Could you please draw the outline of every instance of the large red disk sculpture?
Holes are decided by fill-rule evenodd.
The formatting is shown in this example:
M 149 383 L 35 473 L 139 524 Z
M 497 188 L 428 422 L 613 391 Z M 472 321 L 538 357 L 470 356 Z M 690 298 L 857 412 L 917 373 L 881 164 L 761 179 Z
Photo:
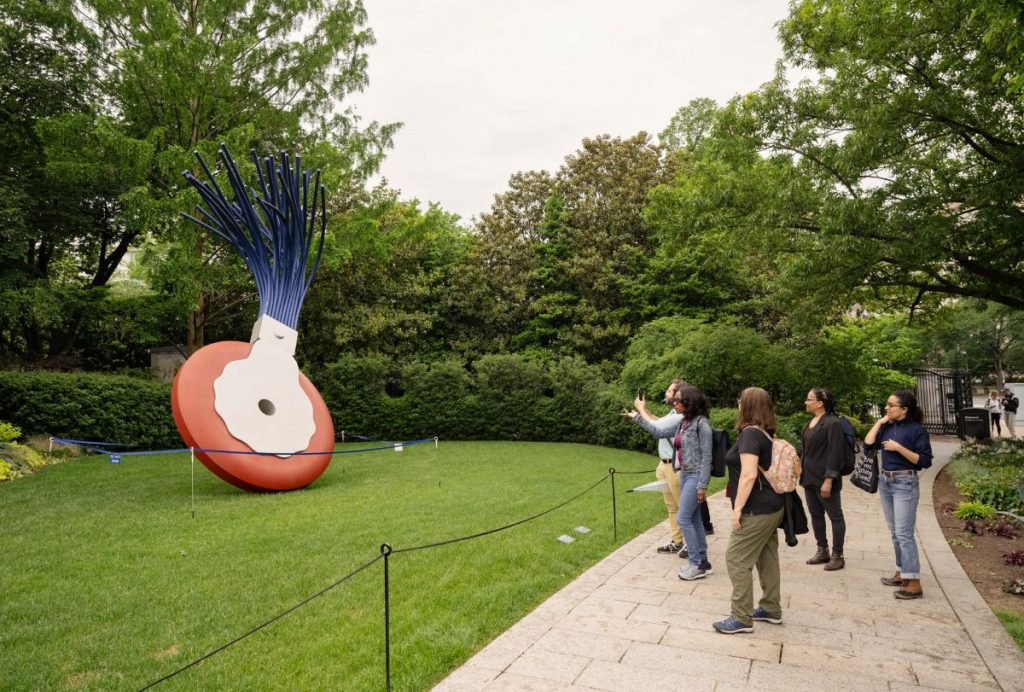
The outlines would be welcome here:
M 294 170 L 284 154 L 279 166 L 271 156 L 260 162 L 253 151 L 259 190 L 247 188 L 225 145 L 218 152 L 232 189 L 233 201 L 225 197 L 202 157 L 195 154 L 209 181 L 200 182 L 186 170 L 184 177 L 199 193 L 205 205 L 198 208 L 200 217 L 184 216 L 235 247 L 255 278 L 260 299 L 260 312 L 249 343 L 230 341 L 211 344 L 194 353 L 180 369 L 172 385 L 171 402 L 174 419 L 182 438 L 206 467 L 230 484 L 252 492 L 293 490 L 309 485 L 327 469 L 333 455 L 334 431 L 330 413 L 315 386 L 300 372 L 294 357 L 298 334 L 296 329 L 303 300 L 315 273 L 323 247 L 325 228 L 325 193 L 317 170 L 312 178 L 296 156 Z M 312 267 L 307 273 L 307 264 L 316 235 L 318 242 Z

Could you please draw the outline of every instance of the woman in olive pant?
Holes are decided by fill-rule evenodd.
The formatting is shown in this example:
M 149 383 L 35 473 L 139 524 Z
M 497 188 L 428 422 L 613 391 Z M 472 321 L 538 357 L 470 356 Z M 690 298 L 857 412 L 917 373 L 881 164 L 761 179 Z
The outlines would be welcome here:
M 731 616 L 713 624 L 714 630 L 726 634 L 752 632 L 754 620 L 778 624 L 782 623 L 781 584 L 778 549 L 778 529 L 783 513 L 783 495 L 776 494 L 761 472 L 770 468 L 772 459 L 772 440 L 777 426 L 771 396 L 764 389 L 753 387 L 743 391 L 739 400 L 738 433 L 736 444 L 727 452 L 725 460 L 729 473 L 729 495 L 733 503 L 732 532 L 726 554 L 728 573 L 732 585 Z M 758 608 L 753 607 L 752 569 L 757 566 L 762 593 Z

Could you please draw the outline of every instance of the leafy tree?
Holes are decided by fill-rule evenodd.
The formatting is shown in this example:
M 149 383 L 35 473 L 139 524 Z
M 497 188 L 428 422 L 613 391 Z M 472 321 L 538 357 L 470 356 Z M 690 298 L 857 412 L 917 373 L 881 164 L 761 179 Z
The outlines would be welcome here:
M 841 410 L 860 415 L 866 405 L 880 403 L 893 391 L 914 386 L 915 380 L 910 374 L 913 368 L 920 365 L 925 348 L 923 332 L 907 325 L 905 319 L 897 315 L 880 315 L 868 318 L 848 318 L 825 328 L 820 333 L 805 341 L 796 353 L 801 395 L 813 386 L 822 386 L 831 390 Z
M 812 72 L 816 78 L 791 88 L 781 75 L 754 93 L 730 101 L 699 148 L 697 164 L 684 181 L 677 179 L 668 198 L 676 212 L 678 236 L 686 231 L 710 235 L 777 268 L 779 299 L 795 307 L 790 314 L 835 319 L 851 300 L 890 302 L 913 309 L 936 306 L 940 296 L 971 296 L 1024 308 L 1024 247 L 1020 242 L 1024 188 L 1024 115 L 1013 83 L 1019 67 L 1020 14 L 1005 3 L 984 3 L 985 12 L 958 0 L 872 0 L 855 4 L 828 0 L 804 0 L 795 4 L 779 29 L 788 66 Z
M 554 178 L 544 170 L 514 173 L 509 180 L 509 190 L 496 195 L 491 209 L 480 217 L 474 228 L 474 242 L 470 249 L 464 266 L 453 279 L 450 310 L 456 329 L 453 333 L 453 347 L 468 360 L 474 360 L 481 355 L 511 350 L 513 338 L 525 329 L 529 319 L 529 306 L 534 297 L 531 292 L 531 278 L 538 265 L 536 247 L 541 241 L 545 206 L 554 189 Z
M 546 202 L 540 230 L 540 239 L 534 244 L 536 265 L 528 287 L 529 295 L 534 298 L 529 308 L 530 320 L 522 332 L 515 337 L 514 344 L 518 347 L 546 349 L 556 349 L 567 340 L 573 326 L 572 321 L 573 307 L 580 299 L 563 268 L 573 253 L 566 237 L 565 205 L 556 189 Z
M 105 66 L 103 88 L 117 122 L 126 136 L 151 143 L 158 153 L 149 170 L 143 195 L 163 213 L 163 237 L 187 251 L 172 254 L 174 262 L 163 268 L 191 306 L 187 327 L 187 345 L 190 352 L 203 345 L 215 293 L 221 310 L 245 298 L 243 278 L 226 284 L 224 272 L 209 271 L 226 254 L 220 245 L 175 216 L 195 203 L 194 194 L 184 189 L 179 172 L 194 165 L 191 152 L 197 148 L 212 162 L 215 145 L 223 139 L 236 151 L 297 147 L 310 150 L 310 161 L 336 166 L 334 189 L 346 191 L 375 171 L 396 127 L 373 124 L 361 128 L 357 116 L 338 107 L 344 98 L 367 84 L 365 48 L 373 42 L 362 4 L 357 0 L 325 3 L 320 0 L 214 0 L 180 3 L 173 0 L 82 0 L 80 4 L 84 20 L 102 46 L 101 58 Z
M 85 55 L 74 49 L 81 39 L 77 24 L 66 7 L 32 0 L 1 0 L 0 5 L 0 169 L 0 257 L 0 277 L 16 280 L 15 276 L 47 277 L 52 261 L 66 250 L 70 236 L 61 227 L 61 215 L 78 200 L 73 193 L 55 190 L 47 181 L 44 169 L 44 141 L 36 129 L 38 123 L 46 118 L 87 109 L 94 85 L 94 66 Z
M 652 143 L 645 132 L 626 139 L 604 136 L 584 140 L 580 149 L 568 157 L 558 174 L 557 189 L 565 204 L 563 237 L 570 251 L 565 259 L 554 264 L 555 270 L 564 273 L 579 298 L 568 315 L 572 328 L 565 337 L 569 352 L 582 357 L 591 364 L 620 362 L 629 339 L 643 321 L 641 310 L 647 298 L 637 287 L 637 278 L 645 271 L 655 246 L 655 238 L 643 214 L 650 190 L 666 178 L 661 149 Z
M 697 98 L 680 108 L 671 120 L 669 124 L 659 135 L 659 139 L 663 147 L 670 152 L 676 152 L 680 150 L 691 152 L 697 151 L 712 132 L 719 118 L 721 110 L 714 100 L 707 98 Z
M 301 318 L 299 354 L 308 364 L 333 363 L 339 351 L 358 356 L 380 354 L 395 358 L 417 356 L 437 358 L 450 349 L 450 337 L 455 328 L 447 313 L 450 287 L 470 247 L 470 236 L 458 223 L 457 217 L 433 206 L 424 211 L 414 202 L 399 201 L 393 191 L 377 189 L 368 202 L 332 219 L 318 273 L 305 302 Z
M 995 303 L 971 300 L 961 300 L 943 307 L 923 329 L 929 338 L 932 360 L 947 367 L 960 369 L 967 368 L 976 376 L 991 377 L 998 388 L 1004 386 L 1008 375 L 1024 371 L 1024 313 Z
M 621 358 L 630 335 L 641 322 L 647 297 L 637 288 L 656 243 L 642 214 L 649 190 L 663 180 L 664 170 L 660 148 L 652 144 L 646 132 L 627 139 L 604 136 L 584 140 L 579 150 L 568 157 L 555 175 L 540 171 L 513 175 L 508 192 L 496 196 L 494 207 L 477 223 L 477 241 L 459 285 L 457 307 L 470 327 L 461 340 L 466 357 L 515 347 L 583 357 L 588 363 L 612 363 Z
M 713 405 L 731 407 L 739 393 L 748 386 L 760 386 L 769 389 L 781 410 L 794 407 L 800 387 L 796 352 L 784 344 L 773 344 L 763 335 L 748 327 L 726 323 L 706 323 L 691 318 L 665 317 L 644 325 L 632 342 L 622 374 L 623 383 L 633 388 L 645 387 L 657 391 L 676 378 L 682 378 L 703 389 Z
M 89 317 L 94 319 L 107 294 L 98 288 L 106 286 L 138 231 L 126 220 L 132 191 L 152 156 L 152 146 L 130 140 L 105 123 L 97 127 L 94 105 L 97 95 L 96 65 L 91 56 L 95 44 L 80 26 L 67 3 L 0 2 L 0 49 L 4 56 L 0 70 L 0 196 L 4 223 L 0 233 L 0 322 L 0 356 L 3 360 L 69 362 Z

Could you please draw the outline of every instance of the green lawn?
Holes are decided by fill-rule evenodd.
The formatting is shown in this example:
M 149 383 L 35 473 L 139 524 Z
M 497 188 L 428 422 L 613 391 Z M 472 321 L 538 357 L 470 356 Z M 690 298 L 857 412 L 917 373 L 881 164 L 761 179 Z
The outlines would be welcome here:
M 1024 611 L 1015 613 L 1013 612 L 996 610 L 995 614 L 1004 625 L 1011 636 L 1015 641 L 1020 649 L 1024 652 Z
M 191 518 L 188 455 L 126 457 L 121 465 L 109 465 L 104 457 L 89 457 L 46 468 L 36 475 L 0 486 L 2 601 L 0 615 L 0 689 L 136 689 L 217 648 L 378 556 L 382 542 L 398 549 L 478 532 L 534 515 L 580 493 L 614 467 L 620 471 L 654 469 L 655 456 L 582 445 L 534 443 L 443 442 L 390 451 L 340 456 L 309 490 L 254 496 L 225 484 L 196 462 L 196 516 Z M 613 550 L 610 486 L 607 481 L 578 500 L 535 521 L 485 538 L 391 556 L 392 682 L 396 690 L 425 690 L 563 585 Z M 384 689 L 383 564 L 379 563 L 250 637 L 159 686 L 168 689 Z M 624 494 L 627 489 L 654 479 L 651 474 L 617 477 L 619 538 L 623 543 L 665 517 L 659 493 Z M 580 524 L 594 531 L 568 546 L 554 540 Z

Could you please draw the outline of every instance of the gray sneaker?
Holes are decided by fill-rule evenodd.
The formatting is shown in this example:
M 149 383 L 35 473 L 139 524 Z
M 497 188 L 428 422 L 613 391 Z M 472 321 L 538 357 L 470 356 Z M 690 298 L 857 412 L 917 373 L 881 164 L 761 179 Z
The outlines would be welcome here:
M 680 579 L 690 581 L 704 578 L 707 576 L 707 572 L 703 568 L 688 564 L 686 567 L 680 570 L 678 575 Z

